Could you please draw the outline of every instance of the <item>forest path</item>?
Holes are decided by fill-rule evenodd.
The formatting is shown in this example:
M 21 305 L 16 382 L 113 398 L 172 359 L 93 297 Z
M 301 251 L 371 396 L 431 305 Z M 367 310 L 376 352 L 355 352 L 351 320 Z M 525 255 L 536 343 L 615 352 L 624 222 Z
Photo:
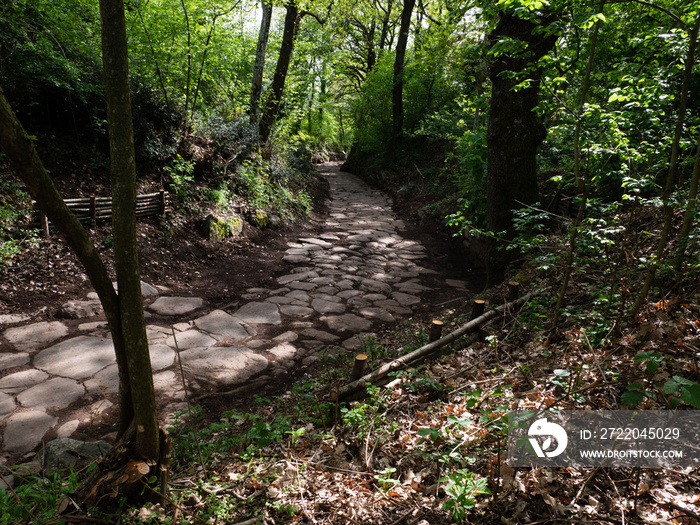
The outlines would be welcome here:
M 268 287 L 246 289 L 231 313 L 221 309 L 206 311 L 206 300 L 196 297 L 160 297 L 146 301 L 147 327 L 157 398 L 162 419 L 186 410 L 185 393 L 177 357 L 179 351 L 189 394 L 202 395 L 243 387 L 263 390 L 271 383 L 278 382 L 293 369 L 309 369 L 318 363 L 320 352 L 352 351 L 360 348 L 362 339 L 383 323 L 391 323 L 410 314 L 421 302 L 421 296 L 436 285 L 449 287 L 464 296 L 469 285 L 464 281 L 450 280 L 420 265 L 427 255 L 422 243 L 402 237 L 407 226 L 392 213 L 390 199 L 351 174 L 340 171 L 337 163 L 328 163 L 317 168 L 331 185 L 330 214 L 318 235 L 290 242 L 282 261 L 290 266 L 288 273 L 271 280 Z M 59 437 L 94 435 L 100 424 L 115 408 L 118 378 L 110 336 L 104 322 L 80 324 L 73 334 L 61 320 L 29 324 L 4 330 L 0 344 L 0 430 L 5 461 L 20 459 L 47 441 Z

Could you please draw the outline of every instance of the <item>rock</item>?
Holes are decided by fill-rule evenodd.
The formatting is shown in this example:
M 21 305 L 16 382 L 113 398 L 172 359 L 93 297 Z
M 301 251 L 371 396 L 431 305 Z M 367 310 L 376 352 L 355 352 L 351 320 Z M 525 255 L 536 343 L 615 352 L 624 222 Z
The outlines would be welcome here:
M 80 422 L 78 419 L 69 421 L 58 427 L 56 433 L 58 438 L 64 438 L 69 437 L 79 428 Z
M 3 438 L 4 450 L 10 453 L 22 454 L 33 450 L 40 444 L 46 432 L 52 428 L 57 423 L 58 419 L 41 410 L 30 410 L 32 411 L 19 412 L 12 415 L 7 421 Z
M 281 319 L 279 307 L 275 303 L 251 302 L 244 305 L 233 314 L 234 317 L 248 324 L 259 324 L 276 325 L 281 324 Z
M 245 338 L 256 335 L 258 332 L 240 319 L 236 318 L 221 310 L 215 310 L 203 317 L 199 318 L 194 321 L 195 326 L 201 330 L 216 337 L 226 338 L 236 340 Z
M 175 351 L 170 346 L 163 344 L 153 344 L 149 346 L 149 351 L 152 370 L 155 371 L 161 370 L 172 365 L 175 359 L 176 355 Z
M 268 363 L 267 359 L 253 351 L 243 347 L 236 346 L 232 347 L 214 347 L 203 349 L 196 349 L 186 350 L 180 353 L 184 369 L 200 381 L 213 382 L 228 384 L 241 383 L 265 369 Z
M 16 406 L 14 398 L 10 395 L 0 392 L 0 418 L 1 418 L 10 414 L 15 410 Z
M 3 325 L 14 324 L 26 321 L 32 318 L 28 315 L 22 314 L 2 314 L 0 317 L 0 326 Z
M 30 351 L 35 350 L 68 334 L 68 328 L 61 322 L 56 321 L 52 322 L 40 322 L 21 327 L 7 329 L 4 333 L 5 338 L 14 345 L 17 350 L 24 351 Z
M 277 358 L 277 359 L 282 361 L 287 360 L 293 359 L 298 351 L 296 347 L 288 343 L 282 343 L 267 351 Z
M 337 336 L 328 332 L 323 331 L 311 328 L 302 331 L 301 334 L 303 336 L 321 341 L 327 343 L 332 343 L 338 341 L 340 338 Z
M 268 219 L 269 221 L 269 227 L 272 229 L 278 229 L 282 227 L 283 225 L 283 220 L 279 217 L 275 215 L 269 215 Z
M 47 443 L 38 455 L 38 460 L 49 470 L 55 470 L 62 467 L 72 467 L 78 469 L 82 468 L 89 464 L 95 460 L 106 455 L 112 447 L 110 444 L 105 441 L 86 442 L 80 441 L 70 438 L 65 437 L 53 440 Z
M 28 354 L 23 352 L 12 354 L 0 354 L 0 371 L 10 368 L 21 366 L 29 362 L 30 359 Z
M 64 303 L 56 314 L 56 317 L 70 319 L 80 319 L 97 315 L 103 312 L 101 303 L 98 301 L 87 300 L 89 301 L 71 301 Z
M 182 350 L 198 347 L 205 347 L 210 346 L 216 343 L 216 339 L 213 338 L 196 329 L 190 329 L 168 337 L 165 342 L 168 346 Z
M 154 302 L 148 308 L 156 313 L 163 315 L 183 315 L 201 308 L 204 304 L 203 299 L 198 297 L 160 297 Z
M 371 326 L 371 322 L 354 314 L 343 314 L 345 315 L 321 317 L 321 320 L 327 324 L 331 331 L 343 333 L 348 332 L 356 333 L 368 330 Z
M 270 226 L 270 222 L 268 214 L 262 210 L 256 209 L 255 211 L 247 214 L 246 218 L 251 225 L 257 228 L 262 229 Z
M 227 237 L 237 237 L 241 234 L 243 227 L 243 222 L 241 218 L 234 214 L 229 217 L 223 218 L 210 214 L 200 224 L 199 229 L 203 236 L 212 241 L 220 241 Z
M 278 342 L 293 342 L 297 340 L 299 336 L 296 332 L 292 331 L 288 331 L 273 338 L 273 341 Z
M 11 374 L 0 379 L 0 392 L 9 393 L 9 394 L 21 392 L 29 388 L 46 380 L 49 376 L 45 372 L 34 369 L 29 369 Z
M 77 379 L 82 379 L 90 377 L 109 365 L 115 362 L 115 353 L 112 341 L 108 339 L 90 336 L 80 336 L 59 343 L 42 351 L 35 357 L 34 362 L 35 367 L 55 375 Z
M 17 396 L 17 400 L 23 407 L 34 408 L 41 408 L 51 410 L 63 409 L 84 395 L 86 391 L 84 386 L 71 379 L 61 377 L 57 377 L 36 385 L 24 391 Z
M 340 303 L 333 302 L 321 299 L 314 299 L 312 302 L 312 306 L 315 311 L 321 314 L 341 314 L 345 312 L 346 307 L 344 304 Z

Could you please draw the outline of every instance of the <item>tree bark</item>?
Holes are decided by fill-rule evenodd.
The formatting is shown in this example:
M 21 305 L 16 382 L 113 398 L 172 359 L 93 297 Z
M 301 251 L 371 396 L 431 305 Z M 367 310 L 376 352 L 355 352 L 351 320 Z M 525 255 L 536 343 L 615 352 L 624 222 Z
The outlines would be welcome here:
M 259 125 L 259 134 L 262 141 L 266 142 L 269 138 L 273 126 L 277 119 L 280 107 L 289 66 L 293 51 L 300 16 L 298 7 L 294 1 L 285 5 L 286 11 L 282 41 L 274 76 L 269 95 L 265 104 Z
M 266 52 L 269 36 L 270 23 L 272 14 L 272 4 L 271 0 L 261 0 L 262 13 L 262 17 L 257 46 L 253 74 L 250 99 L 250 123 L 254 126 L 258 127 L 260 108 L 260 99 L 262 92 L 265 61 Z
M 405 66 L 405 57 L 411 22 L 412 13 L 415 5 L 415 0 L 404 0 L 403 9 L 401 15 L 401 19 L 400 30 L 397 41 L 396 52 L 393 75 L 392 104 L 392 143 L 391 148 L 393 156 L 400 151 L 400 138 L 403 131 L 404 112 L 403 101 L 404 70 Z
M 151 365 L 144 318 L 136 237 L 136 173 L 128 66 L 126 27 L 123 0 L 100 0 L 100 10 L 102 30 L 103 71 L 105 84 L 108 116 L 113 203 L 113 236 L 115 267 L 119 291 L 118 299 L 123 338 L 128 342 L 127 363 L 136 428 L 136 454 L 145 459 L 157 460 L 159 456 L 159 434 Z
M 487 242 L 487 280 L 492 285 L 502 280 L 508 265 L 513 259 L 516 251 L 504 251 L 504 242 L 513 238 L 512 210 L 521 207 L 515 200 L 531 205 L 537 201 L 538 193 L 536 153 L 546 135 L 546 130 L 534 111 L 538 103 L 541 70 L 536 63 L 553 48 L 557 39 L 557 35 L 544 33 L 541 28 L 555 20 L 555 16 L 549 14 L 536 21 L 520 18 L 513 14 L 501 12 L 498 25 L 488 37 L 492 49 L 502 37 L 519 40 L 527 44 L 526 49 L 518 54 L 502 53 L 492 60 L 490 74 L 492 89 L 487 136 L 487 229 L 492 233 Z M 517 86 L 527 77 L 530 83 L 523 86 Z M 528 77 L 518 74 L 526 72 Z

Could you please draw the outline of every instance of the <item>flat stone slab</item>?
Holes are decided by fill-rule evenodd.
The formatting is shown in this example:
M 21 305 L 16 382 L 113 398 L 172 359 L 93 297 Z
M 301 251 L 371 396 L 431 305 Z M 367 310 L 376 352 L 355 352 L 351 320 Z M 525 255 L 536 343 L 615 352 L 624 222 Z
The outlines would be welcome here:
M 391 295 L 397 302 L 403 306 L 409 306 L 415 304 L 420 303 L 420 298 L 416 297 L 416 296 L 400 292 L 395 292 Z
M 175 348 L 180 350 L 184 350 L 197 347 L 205 347 L 210 346 L 216 343 L 216 339 L 213 338 L 196 329 L 192 329 L 178 333 L 174 336 L 170 335 L 164 343 L 170 347 Z
M 163 344 L 156 344 L 152 345 L 149 345 L 149 350 L 151 365 L 153 371 L 161 370 L 170 366 L 174 363 L 176 355 L 175 351 L 170 346 Z
M 327 343 L 332 343 L 338 341 L 340 338 L 334 334 L 320 330 L 310 328 L 302 331 L 301 334 L 302 336 L 311 338 L 320 341 Z
M 310 315 L 314 313 L 313 309 L 304 306 L 288 305 L 280 306 L 280 312 L 285 315 L 292 317 L 301 317 Z
M 86 393 L 85 387 L 74 380 L 62 377 L 58 377 L 46 381 L 24 391 L 17 396 L 17 401 L 24 407 L 30 408 L 57 409 L 61 409 L 66 407 L 81 397 Z
M 55 375 L 77 379 L 84 379 L 92 376 L 107 366 L 115 362 L 115 353 L 112 341 L 108 339 L 90 336 L 80 336 L 59 343 L 42 351 L 35 357 L 34 362 L 35 367 Z
M 0 326 L 2 325 L 13 324 L 23 322 L 28 320 L 31 318 L 29 315 L 21 314 L 2 314 L 0 317 Z
M 84 382 L 86 388 L 90 394 L 113 394 L 118 392 L 119 382 L 118 367 L 116 363 L 115 363 L 98 372 L 96 375 Z
M 281 317 L 279 308 L 276 304 L 267 302 L 251 302 L 244 305 L 233 314 L 233 317 L 237 318 L 248 324 L 259 324 L 276 325 L 281 324 Z
M 231 384 L 243 382 L 268 367 L 268 362 L 266 358 L 247 348 L 238 346 L 231 347 L 214 347 L 202 349 L 194 349 L 183 351 L 180 355 L 185 371 L 201 381 L 214 382 L 221 384 Z
M 368 330 L 371 326 L 371 322 L 368 320 L 353 314 L 342 314 L 344 315 L 322 317 L 321 320 L 325 322 L 331 331 L 343 333 L 348 332 L 352 332 L 356 333 Z
M 30 351 L 38 349 L 68 334 L 68 329 L 62 322 L 56 321 L 51 322 L 40 322 L 21 327 L 11 328 L 5 331 L 4 335 L 7 340 L 14 345 L 17 350 L 24 351 Z
M 363 317 L 384 322 L 391 322 L 396 321 L 394 317 L 391 313 L 386 310 L 382 308 L 370 307 L 362 308 L 357 312 Z
M 46 380 L 49 376 L 43 371 L 34 369 L 30 369 L 5 376 L 4 378 L 0 379 L 0 392 L 11 394 L 14 393 L 18 393 Z
M 194 321 L 196 327 L 203 331 L 213 335 L 214 337 L 218 336 L 234 340 L 243 339 L 257 334 L 257 331 L 238 318 L 232 316 L 221 310 L 215 310 L 205 316 Z
M 267 351 L 275 356 L 278 360 L 282 360 L 293 359 L 298 351 L 296 347 L 288 343 L 282 343 Z
M 148 308 L 154 312 L 163 315 L 173 316 L 176 315 L 183 315 L 194 311 L 200 308 L 204 305 L 203 299 L 198 297 L 158 297 Z
M 46 432 L 56 425 L 58 418 L 49 415 L 45 412 L 40 410 L 33 410 L 29 411 L 16 413 L 8 418 L 3 437 L 3 446 L 5 451 L 12 453 L 25 453 L 34 450 L 41 442 Z
M 346 306 L 342 303 L 324 300 L 322 299 L 314 299 L 311 304 L 315 311 L 321 314 L 341 314 L 345 312 Z
M 19 352 L 21 353 L 5 354 L 0 354 L 0 371 L 3 370 L 14 367 L 21 366 L 29 362 L 30 359 L 27 353 Z
M 10 414 L 15 410 L 16 406 L 14 398 L 10 395 L 0 392 L 0 417 L 6 416 Z

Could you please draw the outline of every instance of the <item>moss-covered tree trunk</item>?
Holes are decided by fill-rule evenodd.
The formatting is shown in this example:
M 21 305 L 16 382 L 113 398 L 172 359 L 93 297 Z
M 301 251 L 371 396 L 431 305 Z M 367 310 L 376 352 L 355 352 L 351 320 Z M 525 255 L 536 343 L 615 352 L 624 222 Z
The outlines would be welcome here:
M 263 109 L 259 124 L 259 132 L 262 142 L 267 141 L 278 116 L 289 66 L 293 51 L 298 26 L 300 18 L 299 8 L 293 0 L 285 5 L 286 11 L 282 41 L 271 88 Z
M 413 11 L 415 4 L 415 0 L 404 0 L 403 9 L 401 15 L 400 29 L 397 41 L 393 75 L 392 102 L 392 131 L 391 154 L 392 162 L 394 156 L 400 152 L 401 146 L 401 135 L 403 131 L 404 114 L 403 95 L 405 58 Z
M 257 127 L 259 120 L 259 108 L 263 85 L 263 77 L 265 62 L 265 58 L 269 36 L 270 25 L 273 7 L 271 0 L 261 0 L 262 16 L 256 51 L 251 88 L 250 103 L 250 120 L 251 124 Z
M 537 19 L 534 14 L 527 18 L 521 18 L 514 14 L 501 12 L 498 24 L 489 37 L 489 43 L 494 52 L 490 67 L 490 77 L 492 84 L 487 141 L 488 160 L 487 169 L 487 229 L 494 234 L 488 241 L 487 263 L 489 284 L 494 284 L 502 280 L 504 273 L 517 250 L 505 250 L 505 242 L 514 237 L 513 220 L 513 210 L 523 206 L 518 203 L 531 204 L 537 201 L 538 191 L 536 153 L 546 135 L 546 130 L 535 112 L 539 99 L 541 71 L 536 63 L 555 46 L 557 36 L 542 29 L 556 19 L 551 15 Z M 504 38 L 524 42 L 525 47 L 516 46 L 519 51 L 495 52 L 495 45 Z
M 143 458 L 157 460 L 159 445 L 158 425 L 149 351 L 145 327 L 136 236 L 136 173 L 128 66 L 128 60 L 124 6 L 122 0 L 100 0 L 100 12 L 102 28 L 103 70 L 105 83 L 108 115 L 113 208 L 113 238 L 115 265 L 118 285 L 118 299 L 122 333 L 127 345 L 127 361 L 136 429 L 136 454 Z

